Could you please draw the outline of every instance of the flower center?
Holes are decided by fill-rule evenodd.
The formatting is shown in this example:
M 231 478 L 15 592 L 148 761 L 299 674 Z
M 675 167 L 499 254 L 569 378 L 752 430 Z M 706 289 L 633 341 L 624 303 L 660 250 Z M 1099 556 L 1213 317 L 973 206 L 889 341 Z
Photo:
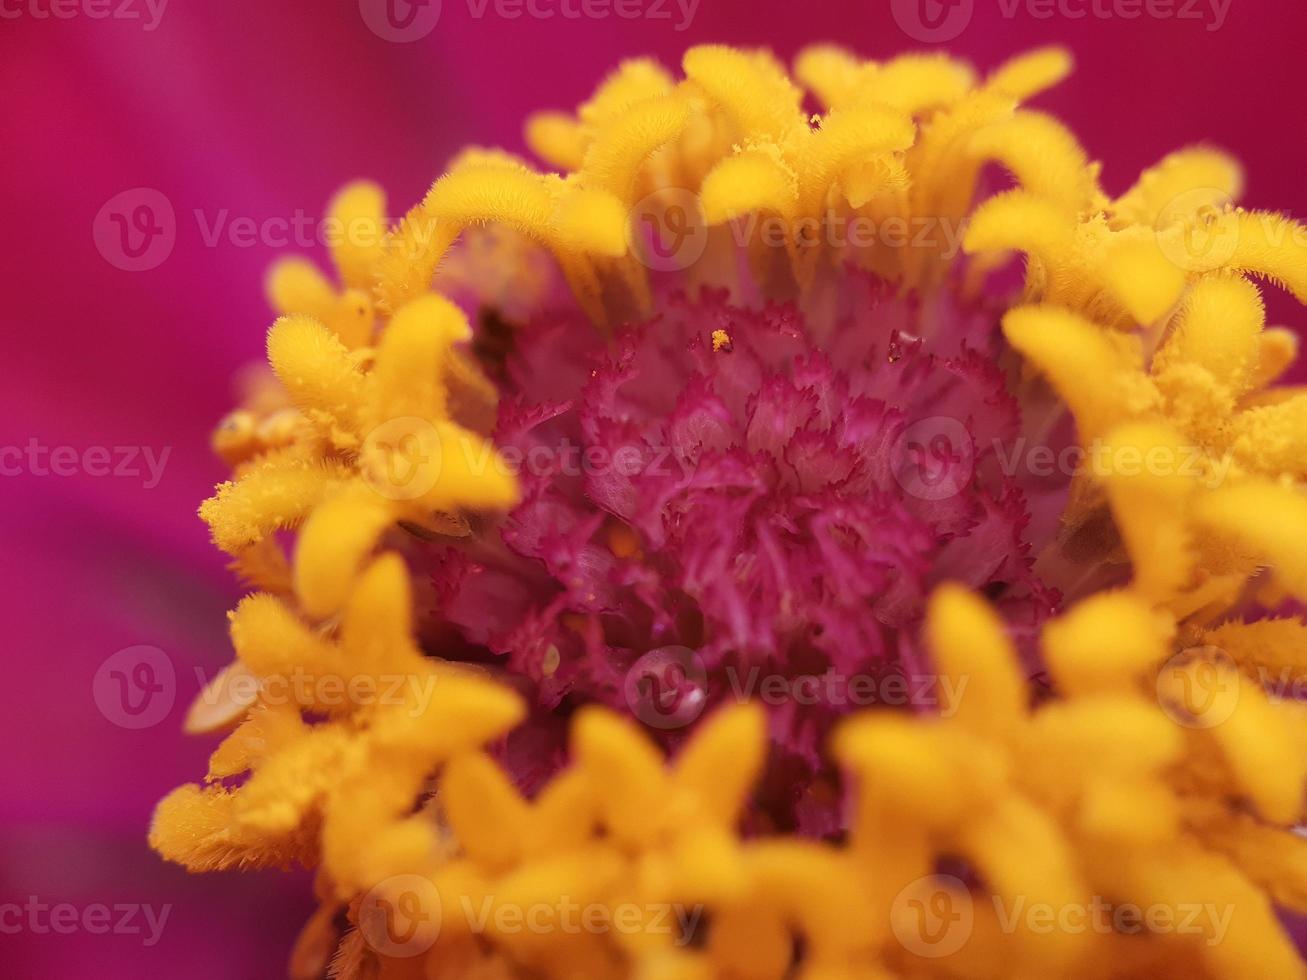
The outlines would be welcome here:
M 495 442 L 522 485 L 523 502 L 475 540 L 445 547 L 433 567 L 441 616 L 475 647 L 467 655 L 498 665 L 530 688 L 540 709 L 554 712 L 596 701 L 628 711 L 673 747 L 706 710 L 727 701 L 760 700 L 771 709 L 776 768 L 795 789 L 772 807 L 775 822 L 833 828 L 836 800 L 829 792 L 814 806 L 811 793 L 827 779 L 821 748 L 836 719 L 860 707 L 947 709 L 948 697 L 922 664 L 917 635 L 927 594 L 943 580 L 958 580 L 999 600 L 1020 630 L 1029 632 L 1045 618 L 1057 597 L 1030 571 L 1030 499 L 1049 495 L 1013 466 L 1021 416 L 1002 369 L 972 343 L 992 332 L 992 317 L 983 310 L 941 305 L 927 315 L 850 278 L 850 315 L 832 331 L 784 303 L 752 309 L 731 305 L 724 290 L 667 297 L 660 315 L 604 341 L 582 316 L 545 316 L 523 329 L 507 362 Z M 523 764 L 519 777 L 547 775 L 562 752 L 556 742 Z

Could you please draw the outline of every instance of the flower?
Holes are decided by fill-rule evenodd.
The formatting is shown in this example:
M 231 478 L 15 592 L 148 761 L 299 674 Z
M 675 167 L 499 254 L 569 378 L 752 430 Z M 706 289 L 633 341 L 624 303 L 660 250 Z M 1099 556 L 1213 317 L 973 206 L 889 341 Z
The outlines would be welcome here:
M 805 51 L 794 72 L 826 113 L 808 117 L 803 92 L 768 54 L 702 46 L 686 53 L 682 81 L 648 61 L 627 62 L 575 113 L 544 113 L 527 123 L 531 148 L 561 176 L 495 151 L 469 150 L 389 232 L 379 190 L 355 184 L 336 198 L 338 288 L 299 259 L 273 269 L 269 365 L 214 439 L 235 473 L 200 510 L 237 571 L 257 589 L 230 616 L 236 662 L 194 705 L 191 730 L 227 730 L 204 784 L 183 787 L 161 802 L 150 837 L 157 851 L 194 870 L 299 863 L 319 868 L 320 907 L 295 952 L 296 975 L 338 975 L 707 977 L 1301 975 L 1304 968 L 1276 910 L 1307 911 L 1307 843 L 1296 833 L 1307 771 L 1298 683 L 1307 629 L 1295 611 L 1307 592 L 1307 502 L 1299 488 L 1304 395 L 1271 386 L 1295 355 L 1292 333 L 1265 327 L 1258 277 L 1307 298 L 1307 230 L 1278 215 L 1236 209 L 1238 165 L 1206 147 L 1174 153 L 1114 200 L 1069 131 L 1022 104 L 1070 72 L 1063 51 L 1037 50 L 978 80 L 966 64 L 932 55 L 865 63 L 834 47 Z M 880 694 L 866 711 L 827 682 L 869 677 Z M 930 681 L 893 705 L 883 678 Z M 780 681 L 778 704 L 740 679 Z M 1022 282 L 1008 271 L 1014 251 L 1027 256 Z

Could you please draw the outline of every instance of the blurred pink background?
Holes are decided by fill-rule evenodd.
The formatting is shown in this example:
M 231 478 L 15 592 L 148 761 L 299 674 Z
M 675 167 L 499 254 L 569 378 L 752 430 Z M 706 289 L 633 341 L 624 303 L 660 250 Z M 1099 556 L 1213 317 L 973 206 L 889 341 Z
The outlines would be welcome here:
M 1307 5 L 1276 0 L 957 0 L 951 9 L 929 1 L 623 0 L 535 0 L 536 10 L 571 10 L 606 16 L 539 19 L 503 0 L 445 0 L 433 30 L 408 44 L 384 39 L 384 0 L 53 0 L 0 0 L 0 63 L 3 67 L 5 325 L 0 413 L 4 503 L 0 513 L 7 670 L 0 697 L 0 962 L 5 976 L 276 978 L 310 904 L 307 878 L 274 874 L 191 877 L 150 855 L 144 838 L 151 807 L 170 787 L 200 777 L 213 740 L 182 737 L 180 718 L 201 682 L 229 659 L 224 614 L 239 594 L 194 512 L 223 470 L 208 452 L 208 430 L 230 405 L 230 376 L 260 352 L 269 317 L 260 285 L 275 243 L 243 240 L 236 219 L 314 219 L 335 189 L 350 177 L 375 177 L 392 194 L 392 213 L 414 203 L 456 148 L 471 141 L 522 150 L 518 123 L 531 109 L 574 106 L 620 58 L 651 52 L 675 66 L 684 47 L 707 40 L 771 46 L 786 59 L 810 41 L 832 40 L 875 57 L 922 46 L 918 3 L 943 16 L 949 47 L 986 69 L 1023 48 L 1056 41 L 1075 49 L 1078 75 L 1040 103 L 1069 121 L 1104 168 L 1108 191 L 1124 190 L 1142 167 L 1185 143 L 1207 140 L 1237 151 L 1249 171 L 1248 203 L 1307 216 L 1302 65 Z M 155 269 L 136 272 L 97 216 L 115 196 L 140 187 L 160 192 L 175 210 L 175 247 Z M 103 664 L 114 652 L 143 644 L 161 649 L 176 678 L 145 718 L 113 709 Z M 99 932 L 87 909 L 126 904 L 169 910 L 156 943 L 142 909 L 125 930 Z M 57 932 L 29 901 L 74 906 L 77 921 Z M 1273 322 L 1307 322 L 1289 300 L 1272 290 Z M 391 0 L 425 29 L 433 10 Z M 32 460 L 28 444 L 60 454 Z

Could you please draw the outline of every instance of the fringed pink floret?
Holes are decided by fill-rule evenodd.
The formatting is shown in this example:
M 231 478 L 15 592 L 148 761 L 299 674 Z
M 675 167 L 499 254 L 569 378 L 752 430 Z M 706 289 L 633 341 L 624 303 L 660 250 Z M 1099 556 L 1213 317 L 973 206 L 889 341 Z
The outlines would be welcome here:
M 910 672 L 926 595 L 943 579 L 961 581 L 996 598 L 1022 632 L 1044 620 L 1057 597 L 1035 577 L 1023 531 L 1029 519 L 1020 483 L 999 466 L 1019 431 L 1019 408 L 995 362 L 962 339 L 978 314 L 953 311 L 931 323 L 931 350 L 889 326 L 898 311 L 870 300 L 823 346 L 795 306 L 733 307 L 724 293 L 705 289 L 697 298 L 674 297 L 653 321 L 628 327 L 606 344 L 581 316 L 546 318 L 523 330 L 509 364 L 495 441 L 507 458 L 521 461 L 522 501 L 492 533 L 442 550 L 434 576 L 445 619 L 493 662 L 524 679 L 541 710 L 596 701 L 639 715 L 627 681 L 660 647 L 686 647 L 705 674 L 676 695 L 703 699 L 702 708 L 737 697 L 766 677 L 835 676 L 827 684 L 882 684 L 887 672 Z M 819 688 L 812 705 L 776 704 L 770 716 L 777 753 L 773 766 L 792 787 L 772 817 L 790 824 L 826 766 L 820 750 L 834 720 L 857 705 L 825 703 Z M 834 798 L 814 820 L 834 827 Z M 679 723 L 662 732 L 674 744 L 686 733 Z M 546 749 L 525 753 L 532 759 L 556 755 Z

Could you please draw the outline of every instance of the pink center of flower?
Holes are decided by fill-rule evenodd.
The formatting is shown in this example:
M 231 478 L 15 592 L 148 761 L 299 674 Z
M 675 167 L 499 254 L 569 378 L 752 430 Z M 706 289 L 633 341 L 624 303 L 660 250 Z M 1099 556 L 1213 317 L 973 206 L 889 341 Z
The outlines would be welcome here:
M 988 348 L 994 320 L 981 310 L 923 312 L 873 294 L 822 337 L 791 304 L 748 310 L 729 305 L 724 294 L 706 291 L 697 300 L 673 297 L 660 315 L 605 342 L 581 316 L 545 317 L 521 331 L 508 361 L 495 441 L 522 481 L 523 501 L 498 526 L 438 555 L 433 568 L 441 620 L 458 631 L 468 658 L 498 665 L 520 682 L 542 711 L 509 741 L 508 762 L 528 790 L 562 763 L 559 719 L 572 707 L 596 701 L 628 711 L 673 748 L 712 706 L 731 699 L 758 699 L 769 707 L 774 745 L 763 810 L 777 823 L 820 833 L 834 828 L 837 813 L 821 748 L 835 718 L 859 708 L 946 710 L 948 696 L 930 674 L 916 637 L 927 594 L 943 580 L 959 581 L 996 599 L 1020 637 L 1030 634 L 1051 610 L 1057 596 L 1031 572 L 1027 534 L 1033 500 L 1045 493 L 1007 465 L 1021 425 L 1018 404 Z

